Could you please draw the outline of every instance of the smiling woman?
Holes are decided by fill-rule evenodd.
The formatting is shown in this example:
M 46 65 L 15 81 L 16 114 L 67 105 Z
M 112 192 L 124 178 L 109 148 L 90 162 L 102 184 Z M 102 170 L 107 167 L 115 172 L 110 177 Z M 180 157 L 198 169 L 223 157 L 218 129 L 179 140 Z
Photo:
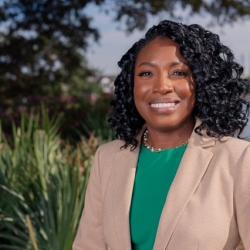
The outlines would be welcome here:
M 243 68 L 236 63 L 230 49 L 221 44 L 218 36 L 197 25 L 186 25 L 169 21 L 162 21 L 147 32 L 144 38 L 135 43 L 122 58 L 119 64 L 121 71 L 115 81 L 115 93 L 110 121 L 111 126 L 115 132 L 117 139 L 100 147 L 97 151 L 86 194 L 85 206 L 73 248 L 75 250 L 109 249 L 116 250 L 177 250 L 184 249 L 221 250 L 250 249 L 250 164 L 250 142 L 233 137 L 241 132 L 247 122 L 248 104 L 243 98 L 249 84 L 247 80 L 241 78 Z
M 148 134 L 150 135 L 150 145 L 162 148 L 171 148 L 188 141 L 194 126 L 194 119 L 192 114 L 195 102 L 195 86 L 191 71 L 186 61 L 181 54 L 178 44 L 167 38 L 157 37 L 145 46 L 140 52 L 137 57 L 135 66 L 134 85 L 135 106 L 147 125 Z

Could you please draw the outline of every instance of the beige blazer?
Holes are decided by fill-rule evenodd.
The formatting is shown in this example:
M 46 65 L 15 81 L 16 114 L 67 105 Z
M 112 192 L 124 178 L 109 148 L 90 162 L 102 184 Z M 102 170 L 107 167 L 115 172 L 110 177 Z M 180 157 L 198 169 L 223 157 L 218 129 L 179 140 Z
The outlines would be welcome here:
M 176 176 L 168 194 L 161 216 L 153 250 L 250 250 L 250 143 L 236 138 L 226 137 L 219 141 L 213 138 L 200 136 L 193 132 Z M 97 150 L 85 198 L 85 206 L 73 247 L 73 250 L 131 250 L 131 244 L 129 220 L 130 205 L 136 171 L 139 148 L 134 151 L 119 148 L 123 145 L 122 141 L 116 140 L 102 146 Z

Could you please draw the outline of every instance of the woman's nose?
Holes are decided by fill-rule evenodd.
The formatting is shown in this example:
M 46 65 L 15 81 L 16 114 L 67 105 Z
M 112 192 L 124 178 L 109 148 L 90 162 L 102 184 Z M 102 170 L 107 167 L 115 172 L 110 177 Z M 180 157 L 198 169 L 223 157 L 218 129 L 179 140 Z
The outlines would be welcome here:
M 165 94 L 173 91 L 173 85 L 171 79 L 167 76 L 169 75 L 163 74 L 161 74 L 156 80 L 155 78 L 155 82 L 153 92 L 157 92 L 163 94 Z

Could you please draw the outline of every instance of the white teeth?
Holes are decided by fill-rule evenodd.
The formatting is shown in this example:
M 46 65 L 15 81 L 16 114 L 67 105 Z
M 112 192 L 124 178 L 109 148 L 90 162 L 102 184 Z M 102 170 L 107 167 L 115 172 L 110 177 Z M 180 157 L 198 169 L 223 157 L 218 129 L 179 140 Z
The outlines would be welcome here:
M 176 103 L 153 103 L 149 105 L 153 108 L 174 108 L 176 105 Z

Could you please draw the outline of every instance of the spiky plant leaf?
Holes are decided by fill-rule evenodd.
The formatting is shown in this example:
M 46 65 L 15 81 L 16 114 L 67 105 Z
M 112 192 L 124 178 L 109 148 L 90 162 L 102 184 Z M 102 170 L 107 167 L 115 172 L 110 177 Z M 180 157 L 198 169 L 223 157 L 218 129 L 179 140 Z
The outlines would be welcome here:
M 48 117 L 47 113 L 43 111 L 42 118 L 38 116 L 23 117 L 20 127 L 13 127 L 13 140 L 8 142 L 0 132 L 0 197 L 4 197 L 0 202 L 0 250 L 7 250 L 13 249 L 20 250 L 71 250 L 73 241 L 77 228 L 83 205 L 83 201 L 92 158 L 99 141 L 93 137 L 88 141 L 84 140 L 75 147 L 62 141 L 58 135 L 59 125 L 58 119 L 51 121 Z

